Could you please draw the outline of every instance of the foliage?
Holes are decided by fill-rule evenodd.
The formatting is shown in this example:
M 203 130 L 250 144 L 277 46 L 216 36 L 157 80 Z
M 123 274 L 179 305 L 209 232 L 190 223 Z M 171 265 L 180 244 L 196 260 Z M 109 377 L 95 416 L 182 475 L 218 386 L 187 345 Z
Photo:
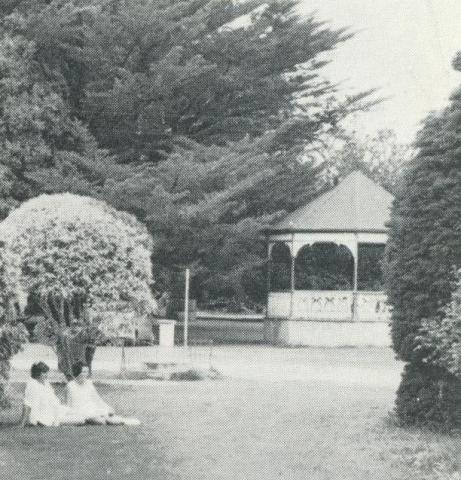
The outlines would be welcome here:
M 151 252 L 151 240 L 144 226 L 129 214 L 117 211 L 103 202 L 70 194 L 42 195 L 26 202 L 18 209 L 12 212 L 2 225 L 7 248 L 19 258 L 20 284 L 23 290 L 37 299 L 46 319 L 46 323 L 40 327 L 42 332 L 47 334 L 49 340 L 59 349 L 74 340 L 81 344 L 97 343 L 100 328 L 94 323 L 95 313 L 108 310 L 133 311 L 153 308 L 150 289 L 152 274 L 150 258 Z
M 349 250 L 345 247 L 332 244 L 323 243 L 310 246 L 305 246 L 297 252 L 295 267 L 295 289 L 300 290 L 351 290 L 353 283 L 353 259 Z M 358 270 L 358 285 L 360 290 L 383 291 L 381 264 L 383 259 L 384 246 L 379 244 L 360 244 Z M 290 290 L 291 278 L 291 257 L 288 247 L 283 244 L 275 244 L 271 252 L 271 270 L 270 283 L 272 291 Z
M 98 310 L 109 307 L 131 308 L 131 302 L 139 303 L 149 298 L 149 287 L 152 277 L 150 266 L 151 241 L 145 227 L 128 214 L 119 212 L 100 201 L 70 194 L 42 195 L 25 203 L 3 222 L 3 228 L 10 228 L 14 232 L 7 240 L 8 247 L 21 259 L 21 285 L 27 291 L 44 297 L 57 295 L 76 303 L 68 316 L 72 316 L 79 307 L 78 301 Z
M 392 130 L 381 130 L 374 136 L 366 136 L 363 140 L 354 133 L 344 132 L 338 136 L 338 146 L 331 148 L 326 163 L 328 167 L 328 177 L 335 178 L 338 182 L 354 170 L 360 170 L 376 182 L 392 193 L 396 191 L 403 172 L 414 154 L 413 149 L 408 145 L 398 141 L 395 134 Z
M 390 236 L 387 248 L 387 280 L 389 301 L 393 308 L 393 322 L 392 327 L 394 347 L 401 358 L 407 360 L 421 357 L 421 351 L 414 351 L 418 344 L 416 340 L 422 319 L 433 319 L 440 316 L 442 307 L 450 301 L 454 279 L 453 266 L 461 266 L 461 245 L 459 241 L 461 222 L 459 207 L 461 200 L 461 164 L 457 144 L 457 121 L 461 98 L 455 95 L 450 106 L 440 114 L 429 117 L 418 139 L 419 152 L 406 171 L 393 208 L 390 226 Z
M 207 297 L 234 296 L 241 302 L 262 301 L 265 290 L 264 276 L 261 272 L 265 264 L 265 249 L 260 237 L 260 230 L 279 217 L 286 211 L 294 209 L 317 191 L 317 168 L 308 162 L 300 163 L 296 154 L 273 152 L 273 145 L 278 142 L 276 133 L 270 133 L 255 141 L 246 140 L 223 147 L 209 147 L 187 142 L 167 160 L 155 166 L 139 170 L 139 174 L 122 182 L 108 182 L 102 192 L 103 197 L 116 206 L 125 208 L 144 220 L 155 240 L 153 257 L 158 288 L 175 289 L 174 285 L 182 281 L 171 267 L 181 270 L 192 265 L 194 274 L 193 285 L 194 297 L 203 300 Z M 288 182 L 298 185 L 298 192 L 291 197 L 284 194 Z M 272 180 L 282 171 L 287 182 L 278 184 Z
M 461 380 L 443 368 L 419 362 L 420 363 L 408 363 L 405 367 L 400 385 L 397 392 L 396 407 L 396 412 L 400 421 L 404 425 L 426 426 L 435 429 L 443 429 L 448 430 L 461 425 L 461 405 L 459 401 L 461 394 Z
M 443 317 L 438 317 L 423 321 L 421 329 L 421 333 L 418 339 L 421 343 L 421 347 L 426 351 L 430 352 L 425 360 L 426 362 L 437 365 L 446 369 L 461 379 L 461 283 L 459 279 L 459 272 L 457 272 L 457 284 L 453 292 L 451 301 L 443 310 Z
M 21 346 L 27 339 L 27 333 L 25 328 L 22 324 L 18 323 L 15 313 L 15 303 L 18 299 L 18 283 L 19 277 L 17 273 L 17 258 L 3 247 L 0 250 L 0 409 L 9 406 L 9 399 L 7 393 L 7 389 L 10 371 L 10 361 L 11 357 L 21 350 Z
M 405 382 L 412 384 L 411 375 L 434 369 L 433 361 L 446 346 L 438 344 L 448 324 L 442 321 L 445 315 L 444 307 L 451 302 L 456 278 L 455 272 L 461 267 L 461 243 L 459 239 L 461 220 L 459 209 L 461 202 L 461 158 L 459 154 L 459 117 L 461 109 L 461 92 L 454 92 L 449 105 L 443 111 L 429 115 L 417 139 L 417 155 L 408 165 L 396 194 L 390 225 L 390 233 L 387 249 L 386 279 L 389 302 L 392 308 L 392 335 L 394 348 L 400 359 L 411 362 Z M 450 403 L 437 403 L 436 385 L 439 379 L 432 375 L 424 376 L 423 382 L 434 394 L 428 400 L 428 409 L 448 408 L 446 412 L 440 412 L 440 422 L 461 420 L 452 414 Z M 400 389 L 397 402 L 404 421 L 411 421 L 412 404 L 416 401 L 416 390 Z M 441 327 L 441 331 L 432 328 L 426 329 L 427 337 L 420 327 L 430 325 Z M 438 367 L 440 375 L 445 375 L 442 368 Z M 426 364 L 422 363 L 424 359 L 432 359 Z
M 317 152 L 328 150 L 324 139 L 339 134 L 344 117 L 371 106 L 370 91 L 346 97 L 322 77 L 322 67 L 333 55 L 335 47 L 352 36 L 350 32 L 331 28 L 311 15 L 302 18 L 296 12 L 296 0 L 252 0 L 238 3 L 228 0 L 110 0 L 17 0 L 0 4 L 0 40 L 7 46 L 5 78 L 16 138 L 21 138 L 21 155 L 26 159 L 18 170 L 0 156 L 0 168 L 6 169 L 0 196 L 5 203 L 3 216 L 17 203 L 40 193 L 72 192 L 96 197 L 131 213 L 144 222 L 155 239 L 154 252 L 157 289 L 176 290 L 178 273 L 186 266 L 194 267 L 193 295 L 237 297 L 238 303 L 262 302 L 265 288 L 265 251 L 259 239 L 259 230 L 324 191 L 331 183 L 324 166 L 318 164 Z
M 385 288 L 383 274 L 384 268 L 384 260 L 385 246 L 381 244 L 359 244 L 358 266 L 358 270 L 357 274 L 358 278 L 358 289 L 366 291 L 383 291 Z
M 303 18 L 296 14 L 297 1 L 283 0 L 234 2 L 227 0 L 185 0 L 173 3 L 168 0 L 75 0 L 42 2 L 32 9 L 28 0 L 18 1 L 15 13 L 8 9 L 4 29 L 22 34 L 38 45 L 37 59 L 63 86 L 65 96 L 78 118 L 88 124 L 100 145 L 109 149 L 123 161 L 130 162 L 156 161 L 172 148 L 177 136 L 185 136 L 206 144 L 224 144 L 228 141 L 240 139 L 247 135 L 260 136 L 268 130 L 276 128 L 294 114 L 299 114 L 320 125 L 338 123 L 347 111 L 360 109 L 367 94 L 359 94 L 342 102 L 335 101 L 335 86 L 321 77 L 321 69 L 326 63 L 323 57 L 352 35 L 344 30 L 333 30 L 311 16 Z M 308 140 L 309 130 L 302 137 Z
M 301 290 L 351 290 L 353 283 L 353 258 L 351 253 L 346 247 L 333 244 L 324 243 L 303 247 L 298 254 L 296 261 L 296 273 L 295 288 Z
M 43 66 L 36 60 L 37 48 L 34 43 L 18 35 L 12 36 L 4 35 L 0 39 L 0 166 L 1 175 L 0 190 L 2 199 L 0 205 L 0 216 L 4 218 L 11 208 L 39 192 L 48 191 L 60 191 L 70 189 L 76 192 L 87 192 L 93 183 L 100 181 L 99 168 L 106 164 L 104 152 L 97 149 L 95 141 L 80 122 L 71 116 L 69 108 L 55 83 L 50 81 L 43 72 Z

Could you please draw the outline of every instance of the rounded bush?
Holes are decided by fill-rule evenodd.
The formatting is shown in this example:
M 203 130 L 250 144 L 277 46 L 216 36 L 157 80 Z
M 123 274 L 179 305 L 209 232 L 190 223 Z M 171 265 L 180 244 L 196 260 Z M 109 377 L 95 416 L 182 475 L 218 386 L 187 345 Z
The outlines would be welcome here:
M 443 368 L 421 363 L 409 363 L 405 367 L 397 394 L 396 407 L 396 412 L 401 423 L 405 425 L 421 426 L 438 429 L 442 428 L 447 430 L 461 426 L 461 380 Z

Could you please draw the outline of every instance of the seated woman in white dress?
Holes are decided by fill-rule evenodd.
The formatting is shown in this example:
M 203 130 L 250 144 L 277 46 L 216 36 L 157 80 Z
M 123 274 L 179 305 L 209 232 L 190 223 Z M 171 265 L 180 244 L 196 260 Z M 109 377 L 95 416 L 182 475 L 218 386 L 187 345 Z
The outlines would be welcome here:
M 95 387 L 88 374 L 88 367 L 79 362 L 72 366 L 72 372 L 74 379 L 67 384 L 66 391 L 67 404 L 70 413 L 76 417 L 81 417 L 85 418 L 86 422 L 92 424 L 129 425 L 139 425 L 139 420 L 132 418 L 126 418 L 115 415 L 114 409 L 105 402 L 99 395 Z
M 25 394 L 23 405 L 23 412 L 20 425 L 24 428 L 26 425 L 37 426 L 57 426 L 65 424 L 72 425 L 84 424 L 85 419 L 72 414 L 68 410 L 65 406 L 61 404 L 48 380 L 49 367 L 43 362 L 33 363 L 31 370 L 31 377 L 26 385 Z

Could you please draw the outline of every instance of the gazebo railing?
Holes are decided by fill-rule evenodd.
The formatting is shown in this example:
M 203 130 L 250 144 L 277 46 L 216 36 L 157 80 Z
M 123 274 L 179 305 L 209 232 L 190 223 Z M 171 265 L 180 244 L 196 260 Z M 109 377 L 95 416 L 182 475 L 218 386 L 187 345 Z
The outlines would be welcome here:
M 268 300 L 268 318 L 283 318 L 302 319 L 316 321 L 350 321 L 373 322 L 389 322 L 390 314 L 389 309 L 386 303 L 386 295 L 382 292 L 359 291 L 355 295 L 355 308 L 354 304 L 354 291 L 317 291 L 295 290 L 292 297 L 291 292 L 270 292 Z

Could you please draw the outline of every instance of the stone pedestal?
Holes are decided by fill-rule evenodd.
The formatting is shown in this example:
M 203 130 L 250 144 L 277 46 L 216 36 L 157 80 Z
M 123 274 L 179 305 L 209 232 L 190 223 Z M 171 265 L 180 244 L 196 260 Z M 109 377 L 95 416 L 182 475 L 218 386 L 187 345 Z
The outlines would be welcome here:
M 174 336 L 176 320 L 163 319 L 158 321 L 159 327 L 159 345 L 165 347 L 174 347 Z

